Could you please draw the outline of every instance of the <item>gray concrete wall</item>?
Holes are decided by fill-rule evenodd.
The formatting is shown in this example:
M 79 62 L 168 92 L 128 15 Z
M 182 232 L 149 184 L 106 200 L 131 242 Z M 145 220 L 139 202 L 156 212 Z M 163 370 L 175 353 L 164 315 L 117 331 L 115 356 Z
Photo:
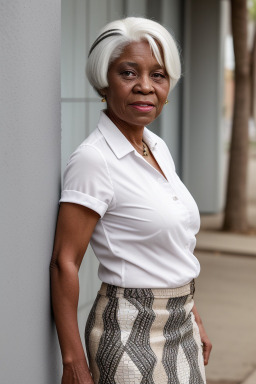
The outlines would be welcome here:
M 173 34 L 177 42 L 180 53 L 181 59 L 182 74 L 180 80 L 174 89 L 170 94 L 168 98 L 169 102 L 165 107 L 161 115 L 161 137 L 164 139 L 170 150 L 175 163 L 176 171 L 181 176 L 182 152 L 181 144 L 182 140 L 182 97 L 183 75 L 183 43 L 184 45 L 183 36 L 184 25 L 183 22 L 183 14 L 184 0 L 162 0 L 162 14 L 161 21 L 166 28 Z
M 52 384 L 60 382 L 60 363 L 57 339 L 50 308 L 49 285 L 49 267 L 54 233 L 60 182 L 60 158 L 61 140 L 60 117 L 60 1 L 0 0 L 1 67 L 0 78 L 1 105 L 0 160 L 1 195 L 0 204 L 1 263 L 0 276 L 1 307 L 0 328 L 0 382 L 7 384 L 25 383 L 30 384 Z
M 222 123 L 223 75 L 225 23 L 227 1 L 220 1 L 210 0 L 206 1 L 196 0 L 187 0 L 186 5 L 185 34 L 184 76 L 185 80 L 184 84 L 183 117 L 183 157 L 182 162 L 183 170 L 182 174 L 183 180 L 197 201 L 201 212 L 219 212 L 223 206 L 223 180 L 224 158 L 224 145 Z

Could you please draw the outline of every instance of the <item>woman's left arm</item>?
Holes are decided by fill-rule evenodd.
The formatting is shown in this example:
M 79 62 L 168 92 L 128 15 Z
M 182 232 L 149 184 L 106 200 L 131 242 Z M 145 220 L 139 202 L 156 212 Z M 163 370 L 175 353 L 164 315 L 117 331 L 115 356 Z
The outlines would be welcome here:
M 199 328 L 199 329 L 201 340 L 203 344 L 203 351 L 204 361 L 204 365 L 207 365 L 208 363 L 210 354 L 212 349 L 212 345 L 208 337 L 206 332 L 202 321 L 197 310 L 195 304 L 192 309 L 192 311 L 195 317 L 195 320 Z

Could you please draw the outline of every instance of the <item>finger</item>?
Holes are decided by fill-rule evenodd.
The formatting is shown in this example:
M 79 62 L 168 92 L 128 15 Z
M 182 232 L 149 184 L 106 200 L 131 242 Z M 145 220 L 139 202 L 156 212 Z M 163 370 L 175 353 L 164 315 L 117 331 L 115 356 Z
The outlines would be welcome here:
M 207 365 L 208 364 L 211 351 L 212 347 L 211 344 L 204 344 L 203 347 L 204 364 L 205 365 Z

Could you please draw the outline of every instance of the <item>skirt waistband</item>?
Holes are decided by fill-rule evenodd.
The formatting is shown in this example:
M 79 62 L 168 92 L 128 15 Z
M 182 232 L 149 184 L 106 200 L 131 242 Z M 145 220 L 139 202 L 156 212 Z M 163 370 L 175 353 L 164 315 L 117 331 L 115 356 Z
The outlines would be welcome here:
M 195 284 L 194 279 L 191 282 L 183 286 L 175 288 L 127 288 L 119 287 L 106 283 L 102 283 L 102 284 L 98 293 L 103 296 L 112 297 L 144 297 L 167 298 L 173 298 L 180 297 L 188 295 L 193 295 L 195 290 Z

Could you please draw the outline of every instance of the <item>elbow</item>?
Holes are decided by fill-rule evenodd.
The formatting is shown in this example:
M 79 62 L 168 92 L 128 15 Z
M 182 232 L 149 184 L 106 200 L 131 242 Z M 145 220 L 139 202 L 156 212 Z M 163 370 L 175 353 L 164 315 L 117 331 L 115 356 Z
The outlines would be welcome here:
M 60 274 L 60 275 L 65 274 L 69 274 L 74 272 L 74 269 L 78 274 L 78 269 L 79 269 L 72 257 L 67 257 L 67 254 L 65 254 L 65 258 L 62 252 L 53 252 L 49 268 L 51 277 Z
M 60 266 L 58 260 L 58 255 L 55 253 L 53 253 L 52 256 L 51 261 L 49 266 L 50 274 L 51 276 L 56 270 L 57 272 L 60 268 Z

